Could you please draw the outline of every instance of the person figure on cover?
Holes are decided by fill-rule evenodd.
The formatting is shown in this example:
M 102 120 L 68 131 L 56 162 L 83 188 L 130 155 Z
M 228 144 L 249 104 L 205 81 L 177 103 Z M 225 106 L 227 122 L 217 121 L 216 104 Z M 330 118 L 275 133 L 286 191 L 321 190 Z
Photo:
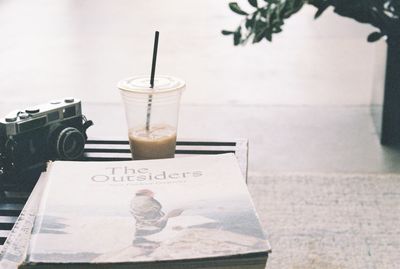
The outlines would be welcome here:
M 184 209 L 176 209 L 166 214 L 162 211 L 162 204 L 154 198 L 155 194 L 149 189 L 141 189 L 135 193 L 134 197 L 130 200 L 130 211 L 136 222 L 134 238 L 132 244 L 122 249 L 100 255 L 91 261 L 96 263 L 101 262 L 111 262 L 133 260 L 137 257 L 150 255 L 152 252 L 160 246 L 160 242 L 152 241 L 145 238 L 147 236 L 159 233 L 166 227 L 169 218 L 180 216 Z
M 159 246 L 159 243 L 152 241 L 147 240 L 145 237 L 159 232 L 163 230 L 167 224 L 169 218 L 175 217 L 180 215 L 184 211 L 181 209 L 177 209 L 173 210 L 167 214 L 162 211 L 162 207 L 161 203 L 154 198 L 155 193 L 148 189 L 142 189 L 137 191 L 135 195 L 131 201 L 130 210 L 131 213 L 136 220 L 135 237 L 133 241 L 133 245 L 141 248 L 146 249 L 150 252 L 154 249 Z

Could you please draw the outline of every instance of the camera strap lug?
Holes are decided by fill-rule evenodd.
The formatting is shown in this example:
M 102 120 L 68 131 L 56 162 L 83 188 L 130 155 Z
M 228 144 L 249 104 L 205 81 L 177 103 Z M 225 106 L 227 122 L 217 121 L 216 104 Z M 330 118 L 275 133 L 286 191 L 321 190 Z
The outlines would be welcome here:
M 87 137 L 86 130 L 91 126 L 94 124 L 92 120 L 87 120 L 86 117 L 83 116 L 83 122 L 84 120 L 83 124 L 82 128 L 83 128 L 85 139 L 87 139 Z

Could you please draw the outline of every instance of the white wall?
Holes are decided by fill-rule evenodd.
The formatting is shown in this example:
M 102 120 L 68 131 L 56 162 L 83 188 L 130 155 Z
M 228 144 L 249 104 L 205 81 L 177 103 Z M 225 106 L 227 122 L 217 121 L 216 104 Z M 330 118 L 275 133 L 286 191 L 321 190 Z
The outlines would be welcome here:
M 274 37 L 273 43 L 262 42 L 256 45 L 248 45 L 244 47 L 233 47 L 231 37 L 223 37 L 220 33 L 221 29 L 234 29 L 241 17 L 228 10 L 227 1 L 204 0 L 200 1 L 158 0 L 139 1 L 119 0 L 112 1 L 98 0 L 82 1 L 74 0 L 57 1 L 45 0 L 39 1 L 15 0 L 0 2 L 0 80 L 1 102 L 22 102 L 37 103 L 61 96 L 77 96 L 85 101 L 114 103 L 121 102 L 115 86 L 119 79 L 135 74 L 148 74 L 150 70 L 153 36 L 156 29 L 161 32 L 157 73 L 177 75 L 185 79 L 189 85 L 182 101 L 187 104 L 246 104 L 269 105 L 368 105 L 371 101 L 372 86 L 381 78 L 374 63 L 383 61 L 374 59 L 375 53 L 382 54 L 384 45 L 377 49 L 375 44 L 366 43 L 366 37 L 374 28 L 335 15 L 330 9 L 318 20 L 313 20 L 314 8 L 307 7 L 290 19 L 284 27 L 284 32 Z

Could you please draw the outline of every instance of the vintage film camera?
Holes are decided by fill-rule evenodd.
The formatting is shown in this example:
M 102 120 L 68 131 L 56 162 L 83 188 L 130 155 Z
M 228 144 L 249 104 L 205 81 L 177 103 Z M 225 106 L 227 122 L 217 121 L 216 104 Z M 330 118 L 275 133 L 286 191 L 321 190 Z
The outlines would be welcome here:
M 45 168 L 46 164 L 49 160 L 76 160 L 82 156 L 87 137 L 86 131 L 93 123 L 85 118 L 81 112 L 81 101 L 74 98 L 67 98 L 10 113 L 5 117 L 0 119 L 0 184 L 6 184 L 20 182 L 33 182 Z

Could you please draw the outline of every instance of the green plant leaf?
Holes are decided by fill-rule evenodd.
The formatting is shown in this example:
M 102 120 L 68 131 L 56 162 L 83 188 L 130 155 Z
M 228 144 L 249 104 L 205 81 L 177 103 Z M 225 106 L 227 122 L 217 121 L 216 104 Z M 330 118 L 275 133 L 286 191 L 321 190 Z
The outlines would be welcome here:
M 260 42 L 264 37 L 263 33 L 261 32 L 255 34 L 252 42 L 253 44 L 256 43 Z
M 329 7 L 330 3 L 326 2 L 320 6 L 319 7 L 315 15 L 314 14 L 314 19 L 316 19 L 321 16 L 324 11 Z
M 248 14 L 239 7 L 238 3 L 234 2 L 230 2 L 232 3 L 229 3 L 229 8 L 234 12 L 240 15 L 243 15 L 247 16 Z
M 265 38 L 269 41 L 271 42 L 272 40 L 272 33 L 271 32 L 267 30 L 266 32 L 265 30 Z
M 280 26 L 276 26 L 275 28 L 274 26 L 273 33 L 278 33 L 282 32 L 282 30 Z
M 373 42 L 377 41 L 384 36 L 384 34 L 380 32 L 372 32 L 374 33 L 369 34 L 367 38 L 368 42 Z
M 257 8 L 258 6 L 257 0 L 248 0 L 249 4 L 254 7 Z
M 231 35 L 235 33 L 232 31 L 223 30 L 221 31 L 222 35 L 228 36 L 229 35 Z
M 234 43 L 235 46 L 240 44 L 242 41 L 242 28 L 240 25 L 236 30 L 233 35 L 233 39 Z
M 250 18 L 246 18 L 245 25 L 246 29 L 250 29 L 254 26 L 255 20 L 255 15 L 253 14 Z
M 241 39 L 241 35 L 240 31 L 238 31 L 234 33 L 234 44 L 235 46 L 240 44 Z

